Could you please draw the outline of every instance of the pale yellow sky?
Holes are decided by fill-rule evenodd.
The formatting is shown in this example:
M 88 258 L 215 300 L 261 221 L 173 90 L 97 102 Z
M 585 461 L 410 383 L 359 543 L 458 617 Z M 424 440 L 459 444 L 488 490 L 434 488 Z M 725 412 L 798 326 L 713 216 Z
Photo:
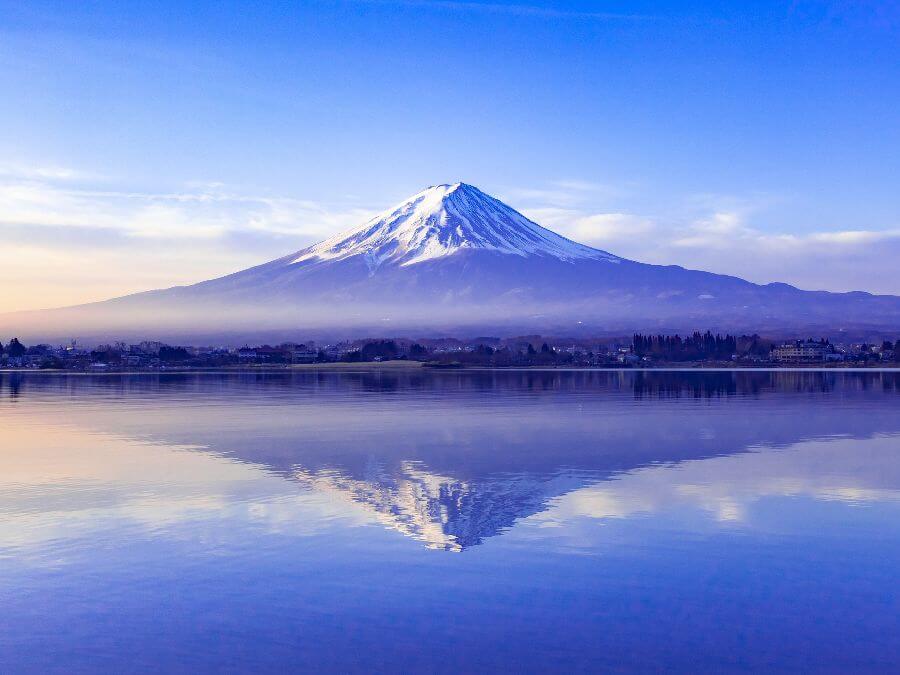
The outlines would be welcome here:
M 131 293 L 196 282 L 235 271 L 263 261 L 256 256 L 235 251 L 205 250 L 197 256 L 194 246 L 181 250 L 168 248 L 160 242 L 150 242 L 137 240 L 130 250 L 68 249 L 64 246 L 18 244 L 0 248 L 0 304 L 0 313 L 5 312 L 65 306 L 97 301 Z

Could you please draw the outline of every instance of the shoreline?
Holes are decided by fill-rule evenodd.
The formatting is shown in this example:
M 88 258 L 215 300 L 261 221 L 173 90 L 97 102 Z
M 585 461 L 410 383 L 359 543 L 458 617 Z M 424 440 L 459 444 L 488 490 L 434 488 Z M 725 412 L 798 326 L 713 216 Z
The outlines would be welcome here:
M 300 364 L 280 366 L 242 366 L 215 368 L 170 368 L 149 370 L 145 369 L 113 369 L 96 371 L 84 370 L 19 368 L 0 368 L 0 374 L 33 374 L 89 376 L 122 375 L 237 374 L 283 374 L 297 372 L 336 372 L 341 373 L 364 372 L 408 372 L 413 371 L 448 372 L 666 372 L 900 372 L 900 366 L 847 366 L 808 364 L 753 366 L 710 364 L 641 366 L 637 367 L 593 366 L 582 367 L 572 366 L 491 366 L 487 365 L 433 366 L 419 361 L 389 361 L 385 362 Z

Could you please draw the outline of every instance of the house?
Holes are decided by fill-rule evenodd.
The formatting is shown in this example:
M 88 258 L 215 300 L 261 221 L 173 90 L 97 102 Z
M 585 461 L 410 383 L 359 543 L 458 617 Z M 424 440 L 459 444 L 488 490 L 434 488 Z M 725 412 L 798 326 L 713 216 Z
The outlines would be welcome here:
M 48 357 L 43 354 L 28 354 L 22 357 L 22 366 L 30 368 L 39 368 L 43 364 L 48 361 Z
M 292 355 L 293 350 L 286 347 L 273 347 L 266 345 L 256 348 L 257 361 L 264 363 L 291 363 Z
M 247 347 L 246 346 L 239 349 L 237 353 L 238 355 L 239 362 L 255 362 L 257 357 L 257 350 L 253 348 Z
M 791 342 L 785 342 L 773 348 L 772 357 L 776 362 L 787 363 L 799 363 L 822 362 L 826 360 L 827 355 L 834 352 L 833 346 L 825 340 L 820 341 L 806 340 L 798 340 Z
M 318 358 L 318 352 L 314 349 L 308 347 L 304 345 L 299 345 L 292 351 L 292 363 L 298 364 L 309 363 L 314 363 Z
M 338 344 L 330 344 L 325 347 L 323 351 L 327 359 L 334 360 L 339 359 L 342 355 L 342 345 Z

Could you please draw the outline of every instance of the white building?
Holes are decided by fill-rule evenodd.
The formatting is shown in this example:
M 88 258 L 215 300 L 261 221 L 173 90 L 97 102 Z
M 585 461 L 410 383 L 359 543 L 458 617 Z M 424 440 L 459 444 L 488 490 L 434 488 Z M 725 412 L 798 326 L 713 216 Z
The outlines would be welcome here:
M 808 340 L 804 341 L 799 340 L 794 342 L 789 342 L 783 343 L 775 347 L 772 351 L 772 358 L 778 362 L 798 363 L 807 362 L 824 362 L 828 354 L 833 353 L 833 347 L 828 343 Z

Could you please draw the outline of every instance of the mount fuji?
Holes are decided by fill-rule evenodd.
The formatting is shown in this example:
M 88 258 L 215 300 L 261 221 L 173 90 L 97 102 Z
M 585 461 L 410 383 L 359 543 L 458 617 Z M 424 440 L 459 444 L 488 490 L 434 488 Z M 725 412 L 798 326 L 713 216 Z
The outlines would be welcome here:
M 76 307 L 17 315 L 20 323 L 42 334 L 112 333 L 175 334 L 290 330 L 403 332 L 560 331 L 571 333 L 628 331 L 713 329 L 794 332 L 819 328 L 826 330 L 891 330 L 900 328 L 900 297 L 801 290 L 783 283 L 759 285 L 731 276 L 636 262 L 575 242 L 538 225 L 505 204 L 470 185 L 457 183 L 430 187 L 378 215 L 360 227 L 262 265 L 194 285 L 152 291 Z M 16 325 L 8 317 L 1 324 Z

